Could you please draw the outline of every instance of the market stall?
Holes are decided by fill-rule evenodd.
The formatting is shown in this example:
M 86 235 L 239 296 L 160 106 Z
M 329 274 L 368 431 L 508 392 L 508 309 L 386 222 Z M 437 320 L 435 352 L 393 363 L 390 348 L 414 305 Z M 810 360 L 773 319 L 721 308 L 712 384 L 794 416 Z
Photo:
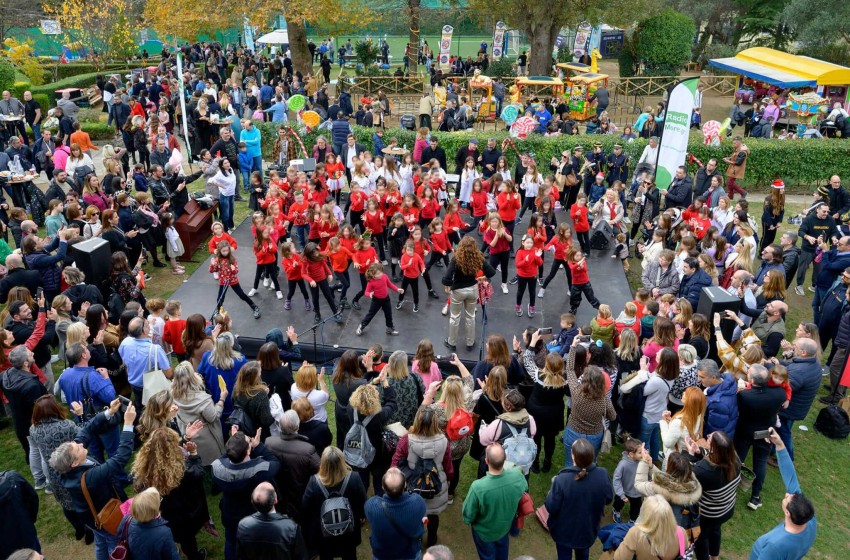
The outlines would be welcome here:
M 495 100 L 492 95 L 493 84 L 492 79 L 487 76 L 480 74 L 480 70 L 476 70 L 474 75 L 469 81 L 469 91 L 470 105 L 476 108 L 477 114 L 477 120 L 483 122 L 495 122 L 496 118 L 496 105 Z
M 589 119 L 596 114 L 595 109 L 591 100 L 597 89 L 601 86 L 607 87 L 609 76 L 605 74 L 589 73 L 589 72 L 573 76 L 566 84 L 568 88 L 568 102 L 570 110 L 570 118 L 577 121 L 584 121 Z
M 525 89 L 525 97 L 546 96 L 558 97 L 562 95 L 564 90 L 564 85 L 562 81 L 555 77 L 545 76 L 521 76 L 514 82 L 517 89 L 517 96 L 518 100 L 523 100 L 523 90 Z
M 735 57 L 714 59 L 709 60 L 710 65 L 739 75 L 739 86 L 735 95 L 748 103 L 768 97 L 776 98 L 783 106 L 789 92 L 800 94 L 814 92 L 828 100 L 830 105 L 838 101 L 846 109 L 850 108 L 850 68 L 809 57 L 795 55 L 764 47 L 753 47 L 740 52 Z

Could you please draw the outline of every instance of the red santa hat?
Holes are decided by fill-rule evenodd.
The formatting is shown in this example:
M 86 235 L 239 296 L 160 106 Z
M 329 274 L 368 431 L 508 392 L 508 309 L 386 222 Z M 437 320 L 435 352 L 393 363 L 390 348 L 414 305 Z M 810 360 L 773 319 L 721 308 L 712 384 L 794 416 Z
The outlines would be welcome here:
M 781 179 L 777 179 L 772 182 L 772 188 L 779 189 L 784 189 L 785 187 L 784 183 Z
M 597 172 L 596 178 L 599 178 L 604 179 L 604 173 L 600 172 L 598 174 Z

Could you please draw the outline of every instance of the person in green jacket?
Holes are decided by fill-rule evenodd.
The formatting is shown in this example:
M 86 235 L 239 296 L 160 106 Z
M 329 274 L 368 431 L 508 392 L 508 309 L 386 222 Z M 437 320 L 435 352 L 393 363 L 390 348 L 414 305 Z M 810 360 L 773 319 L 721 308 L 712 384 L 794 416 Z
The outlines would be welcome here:
M 465 523 L 471 525 L 473 539 L 480 560 L 507 560 L 509 552 L 509 534 L 520 500 L 529 487 L 526 480 L 519 469 L 504 469 L 506 454 L 500 443 L 493 443 L 486 448 L 485 459 L 488 469 L 485 477 L 473 482 L 463 505 L 463 518 Z

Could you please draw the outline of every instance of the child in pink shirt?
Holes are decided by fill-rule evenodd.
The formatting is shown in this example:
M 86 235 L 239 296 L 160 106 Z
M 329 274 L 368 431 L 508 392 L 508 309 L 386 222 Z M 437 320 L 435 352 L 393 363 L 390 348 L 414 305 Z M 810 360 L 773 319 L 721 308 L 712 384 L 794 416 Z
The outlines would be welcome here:
M 436 362 L 436 358 L 433 351 L 433 345 L 429 339 L 424 339 L 419 342 L 415 356 L 412 365 L 411 371 L 418 374 L 421 377 L 425 387 L 429 387 L 432 382 L 437 381 L 442 381 L 442 374 Z

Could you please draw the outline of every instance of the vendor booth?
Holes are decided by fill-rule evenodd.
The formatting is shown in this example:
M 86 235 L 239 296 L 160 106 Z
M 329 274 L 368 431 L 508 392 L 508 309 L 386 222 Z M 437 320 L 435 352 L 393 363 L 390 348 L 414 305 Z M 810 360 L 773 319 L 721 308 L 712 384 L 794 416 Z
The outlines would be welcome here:
M 487 76 L 481 75 L 477 69 L 475 75 L 468 81 L 470 105 L 476 108 L 477 116 L 477 121 L 488 122 L 495 122 L 496 118 L 496 104 L 495 99 L 492 94 L 493 84 L 492 79 Z
M 590 65 L 574 62 L 570 62 L 568 63 L 560 63 L 556 64 L 556 68 L 563 74 L 562 78 L 566 84 L 574 75 L 586 73 L 591 71 Z
M 568 94 L 568 102 L 570 110 L 570 118 L 577 121 L 584 121 L 593 117 L 597 113 L 592 103 L 590 100 L 600 86 L 607 87 L 609 75 L 601 74 L 587 72 L 582 74 L 572 76 L 566 83 Z
M 830 105 L 839 101 L 845 109 L 850 108 L 850 68 L 804 56 L 794 55 L 764 47 L 753 47 L 740 52 L 735 57 L 714 59 L 709 60 L 709 65 L 740 75 L 736 96 L 748 103 L 767 97 L 778 98 L 783 106 L 789 93 L 793 92 L 798 94 L 813 92 L 828 100 Z
M 557 97 L 562 95 L 564 90 L 564 85 L 562 81 L 555 77 L 545 76 L 525 76 L 517 78 L 515 82 L 517 90 L 517 98 L 522 101 L 524 95 L 528 97 L 541 96 L 547 96 Z

